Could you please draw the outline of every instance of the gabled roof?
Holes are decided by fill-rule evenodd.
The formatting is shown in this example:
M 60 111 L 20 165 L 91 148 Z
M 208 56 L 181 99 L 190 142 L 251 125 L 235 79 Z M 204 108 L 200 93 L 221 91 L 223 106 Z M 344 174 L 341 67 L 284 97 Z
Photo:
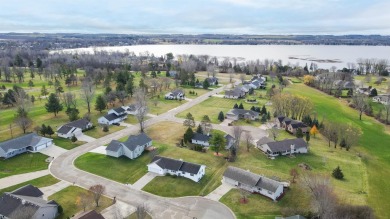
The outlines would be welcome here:
M 293 120 L 291 118 L 285 117 L 282 122 L 283 122 L 287 125 L 289 125 Z
M 224 137 L 226 139 L 227 143 L 228 141 L 232 141 L 233 140 L 234 142 L 235 138 L 229 134 L 225 134 Z
M 309 127 L 303 123 L 299 121 L 293 120 L 295 121 L 291 121 L 290 125 L 294 128 L 304 128 Z
M 86 212 L 80 213 L 81 214 L 75 216 L 75 217 L 72 218 L 75 219 L 105 219 L 102 215 L 98 213 L 94 210 L 91 210 Z
M 234 180 L 239 182 L 243 184 L 268 190 L 268 191 L 275 192 L 277 189 L 281 184 L 281 183 L 263 176 L 235 167 L 231 166 L 229 166 L 225 171 L 223 175 L 223 176 Z
M 225 95 L 230 96 L 242 96 L 244 93 L 241 89 L 240 87 L 236 87 L 235 89 L 231 90 L 227 90 L 225 91 Z
M 135 111 L 136 109 L 136 104 L 130 104 L 128 107 L 127 111 Z
M 259 113 L 257 112 L 251 111 L 253 110 L 237 109 L 232 109 L 228 111 L 227 114 L 242 115 L 249 114 L 247 115 L 256 116 L 254 117 L 259 116 Z
M 39 208 L 39 207 L 33 204 L 29 203 L 22 204 L 22 200 L 15 197 L 8 193 L 4 193 L 0 198 L 0 215 L 4 215 L 4 216 L 8 217 L 12 216 L 13 212 L 18 211 L 23 211 L 27 210 L 36 212 Z
M 119 118 L 122 118 L 122 116 L 118 116 L 114 113 L 110 113 L 112 114 L 108 114 L 103 117 L 105 118 L 109 121 L 111 121 L 115 120 Z
M 151 141 L 152 141 L 152 139 L 144 133 L 140 133 L 142 134 L 134 135 L 129 136 L 127 140 L 123 143 L 129 150 L 133 151 L 135 150 L 137 146 L 144 145 Z
M 258 146 L 269 143 L 270 142 L 274 142 L 274 140 L 267 137 L 263 137 L 259 139 L 256 143 Z
M 30 184 L 27 185 L 17 189 L 10 193 L 16 195 L 28 196 L 35 197 L 39 197 L 43 196 L 43 194 L 41 190 L 34 186 Z
M 47 141 L 52 139 L 42 137 L 37 135 L 36 133 L 31 133 L 6 141 L 0 143 L 0 148 L 4 150 L 6 152 L 13 149 L 15 150 L 23 148 L 30 146 L 34 146 L 38 145 L 41 141 Z
M 75 127 L 67 126 L 69 125 L 64 125 L 60 127 L 57 131 L 57 133 L 63 134 L 67 134 L 73 130 L 77 129 Z
M 123 114 L 125 111 L 126 110 L 122 107 L 118 107 L 118 108 L 111 109 L 114 111 L 119 114 Z
M 202 165 L 192 163 L 165 157 L 159 156 L 155 156 L 152 160 L 151 164 L 152 163 L 154 163 L 156 164 L 163 169 L 166 169 L 176 171 L 181 171 L 193 174 L 198 174 L 199 171 Z
M 81 119 L 74 121 L 71 122 L 64 125 L 66 125 L 72 127 L 76 127 L 81 129 L 84 130 L 90 122 L 91 121 L 86 120 L 88 119 L 82 118 L 84 119 Z
M 171 92 L 173 96 L 176 96 L 182 94 L 184 94 L 183 90 L 181 89 L 176 89 L 172 91 Z
M 120 142 L 116 140 L 112 140 L 106 148 L 106 150 L 111 151 L 117 152 L 122 146 L 122 142 Z
M 198 141 L 208 142 L 211 137 L 211 135 L 207 135 L 199 133 L 194 133 L 193 137 L 191 138 Z
M 283 116 L 278 116 L 277 118 L 280 123 L 284 121 L 283 120 L 287 117 Z
M 291 145 L 294 145 L 295 149 L 302 148 L 307 148 L 307 143 L 301 138 L 298 138 L 294 139 L 286 139 L 282 141 L 272 142 L 266 143 L 272 152 L 279 152 L 286 151 L 291 149 Z
M 210 77 L 205 79 L 210 83 L 217 83 L 215 82 L 219 80 L 215 77 Z

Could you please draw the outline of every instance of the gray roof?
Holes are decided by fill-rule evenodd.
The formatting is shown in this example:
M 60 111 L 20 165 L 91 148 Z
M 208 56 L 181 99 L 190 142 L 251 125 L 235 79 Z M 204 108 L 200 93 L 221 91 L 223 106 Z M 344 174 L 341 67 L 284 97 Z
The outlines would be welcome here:
M 155 156 L 152 160 L 151 164 L 152 163 L 154 163 L 161 167 L 161 168 L 176 171 L 181 171 L 189 173 L 196 174 L 198 173 L 202 165 L 192 163 L 165 157 L 159 156 Z
M 80 213 L 80 214 L 75 216 L 75 217 L 72 218 L 74 219 L 105 219 L 102 215 L 98 213 L 94 210 L 90 210 L 90 211 Z
M 240 96 L 244 95 L 244 93 L 241 89 L 240 87 L 236 87 L 235 89 L 231 90 L 227 90 L 225 91 L 225 95 L 230 96 Z
M 229 166 L 225 171 L 223 176 L 239 182 L 246 185 L 253 187 L 256 187 L 268 190 L 268 191 L 275 192 L 277 188 L 281 185 L 281 183 L 263 176 L 235 167 L 231 166 Z
M 210 77 L 205 79 L 210 83 L 214 83 L 219 80 L 215 77 Z
M 135 111 L 136 109 L 136 104 L 130 104 L 128 107 L 128 111 Z
M 269 143 L 270 142 L 274 142 L 274 140 L 267 137 L 263 137 L 259 139 L 256 143 L 258 146 Z
M 294 128 L 304 128 L 309 127 L 303 123 L 299 121 L 293 120 L 295 121 L 293 121 L 289 124 Z
M 259 113 L 257 112 L 255 112 L 251 110 L 239 109 L 231 109 L 231 110 L 227 112 L 227 114 L 242 115 L 248 114 L 252 116 L 259 116 Z
M 123 114 L 125 111 L 125 109 L 121 107 L 116 108 L 112 109 L 114 111 L 118 113 L 119 114 Z
M 84 119 L 81 119 L 74 121 L 71 122 L 66 124 L 67 126 L 76 127 L 81 129 L 84 130 L 90 122 L 91 121 L 86 120 L 88 119 L 82 118 Z
M 67 134 L 68 133 L 73 129 L 75 130 L 76 128 L 71 126 L 65 125 L 61 126 L 57 131 L 57 133 L 63 134 Z
M 184 94 L 184 91 L 181 89 L 176 89 L 171 92 L 174 96 L 176 96 L 180 94 Z
M 116 140 L 111 141 L 109 145 L 105 149 L 109 151 L 113 151 L 117 152 L 121 147 L 127 147 L 130 151 L 134 151 L 135 150 L 137 146 L 144 145 L 149 142 L 153 140 L 144 133 L 142 133 L 138 135 L 131 135 L 125 142 L 121 142 Z
M 122 117 L 123 116 L 118 116 L 114 113 L 110 113 L 112 114 L 108 114 L 103 117 L 105 118 L 109 121 L 112 121 Z
M 229 134 L 225 134 L 224 137 L 225 138 L 227 142 L 232 141 L 236 140 L 235 139 L 234 137 Z
M 194 133 L 193 137 L 191 138 L 198 141 L 201 141 L 208 142 L 211 137 L 211 135 L 207 135 L 199 133 Z
M 41 197 L 43 194 L 41 190 L 34 186 L 30 184 L 27 185 L 22 187 L 12 192 L 11 193 L 15 195 L 29 196 L 34 197 Z
M 295 145 L 295 149 L 302 148 L 307 148 L 307 143 L 301 138 L 297 138 L 295 139 L 286 139 L 281 141 L 273 142 L 266 143 L 272 152 L 279 152 L 286 151 L 291 149 L 291 145 Z
M 277 118 L 280 123 L 283 122 L 286 117 L 284 116 L 278 116 Z
M 24 148 L 30 146 L 35 146 L 43 139 L 49 139 L 37 135 L 36 133 L 31 133 L 6 141 L 0 143 L 0 148 L 1 148 L 6 152 L 11 149 L 15 149 L 13 150 Z

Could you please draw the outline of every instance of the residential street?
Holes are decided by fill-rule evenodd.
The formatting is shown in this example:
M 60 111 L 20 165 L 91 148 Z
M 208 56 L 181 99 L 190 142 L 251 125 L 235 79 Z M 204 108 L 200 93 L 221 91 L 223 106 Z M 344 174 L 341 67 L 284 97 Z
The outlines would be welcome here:
M 140 130 L 138 126 L 132 126 L 124 129 L 78 147 L 67 152 L 58 157 L 51 163 L 50 168 L 51 173 L 59 179 L 73 183 L 84 188 L 88 188 L 93 185 L 98 184 L 103 184 L 106 188 L 106 195 L 117 199 L 133 206 L 144 204 L 148 209 L 154 218 L 216 218 L 230 219 L 235 217 L 231 210 L 221 203 L 200 197 L 168 198 L 161 197 L 135 189 L 120 183 L 80 170 L 73 166 L 73 162 L 76 158 L 89 151 L 104 144 L 108 144 L 112 140 L 121 138 L 130 134 L 136 133 Z M 173 120 L 175 114 L 190 108 L 195 105 L 205 100 L 211 95 L 223 91 L 224 87 L 220 87 L 188 102 L 178 107 L 160 115 L 152 118 L 145 122 L 146 127 L 150 126 L 159 122 Z

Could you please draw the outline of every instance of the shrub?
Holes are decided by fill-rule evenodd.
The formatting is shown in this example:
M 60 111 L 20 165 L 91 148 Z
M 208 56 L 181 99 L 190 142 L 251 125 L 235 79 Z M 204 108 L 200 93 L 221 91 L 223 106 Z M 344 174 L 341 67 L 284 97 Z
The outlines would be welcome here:
M 104 125 L 103 128 L 103 132 L 108 132 L 109 131 L 109 127 L 106 125 Z
M 71 138 L 71 142 L 76 142 L 78 140 L 76 136 L 74 134 Z
M 334 178 L 341 180 L 345 177 L 344 176 L 342 172 L 342 171 L 339 166 L 337 168 L 333 170 L 332 175 Z

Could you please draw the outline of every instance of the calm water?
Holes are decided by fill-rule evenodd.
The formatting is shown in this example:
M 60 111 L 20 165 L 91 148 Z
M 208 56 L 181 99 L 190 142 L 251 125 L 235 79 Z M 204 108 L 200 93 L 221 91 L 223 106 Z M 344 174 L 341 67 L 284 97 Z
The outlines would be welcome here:
M 136 54 L 142 53 L 147 51 L 156 56 L 160 56 L 165 54 L 171 52 L 175 55 L 186 54 L 218 56 L 218 58 L 231 57 L 239 58 L 240 61 L 247 60 L 265 59 L 282 60 L 283 64 L 298 64 L 302 66 L 306 64 L 310 65 L 311 62 L 316 62 L 320 68 L 329 68 L 333 66 L 340 68 L 346 67 L 348 62 L 355 62 L 359 58 L 367 58 L 390 59 L 390 46 L 338 46 L 316 45 L 296 45 L 292 46 L 286 45 L 138 45 L 136 46 L 108 47 L 86 48 L 63 50 L 67 52 L 92 52 L 95 48 L 96 50 L 117 51 L 125 51 L 127 50 Z M 334 61 L 332 63 L 328 60 Z

